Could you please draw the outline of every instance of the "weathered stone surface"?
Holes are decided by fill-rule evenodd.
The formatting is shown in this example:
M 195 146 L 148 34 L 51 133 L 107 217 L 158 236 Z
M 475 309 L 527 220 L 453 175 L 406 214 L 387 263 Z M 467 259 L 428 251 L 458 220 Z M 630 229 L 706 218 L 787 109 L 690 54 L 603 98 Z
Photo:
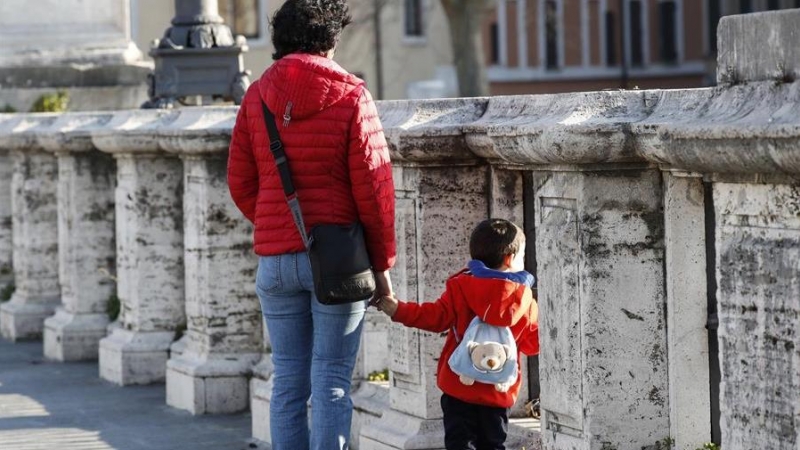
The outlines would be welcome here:
M 0 51 L 0 65 L 6 67 L 32 64 L 44 66 L 59 62 L 66 64 L 75 63 L 99 62 L 106 65 L 117 64 L 141 60 L 141 53 L 130 40 L 130 9 L 129 0 L 42 0 L 35 2 L 27 2 L 23 0 L 4 0 L 0 6 L 0 39 L 4 44 Z
M 638 161 L 642 158 L 636 154 L 628 128 L 630 123 L 642 120 L 649 112 L 650 105 L 642 99 L 644 93 L 632 91 L 628 92 L 594 92 L 563 95 L 548 95 L 501 97 L 490 98 L 486 113 L 478 120 L 464 127 L 470 149 L 478 156 L 497 163 L 530 164 L 583 164 Z
M 249 402 L 247 377 L 252 367 L 261 357 L 262 317 L 254 289 L 257 260 L 252 251 L 252 225 L 243 219 L 230 198 L 226 185 L 226 154 L 202 156 L 185 156 L 184 161 L 184 259 L 186 278 L 186 308 L 187 330 L 182 355 L 169 359 L 167 375 L 167 401 L 169 405 L 197 414 L 210 413 L 230 413 L 247 409 Z
M 707 442 L 711 436 L 709 360 L 708 332 L 705 327 L 707 319 L 706 247 L 704 189 L 702 179 L 698 175 L 679 172 L 664 172 L 664 218 L 666 253 L 666 279 L 667 301 L 666 309 L 669 381 L 670 434 L 675 441 L 675 449 L 694 449 L 698 443 Z
M 470 233 L 475 224 L 486 217 L 489 211 L 487 198 L 489 194 L 486 169 L 482 167 L 426 167 L 426 171 L 396 163 L 394 176 L 397 195 L 396 224 L 398 259 L 392 274 L 395 292 L 399 299 L 421 302 L 436 300 L 443 291 L 446 279 L 469 261 L 468 241 Z M 361 431 L 361 444 L 364 449 L 413 448 L 439 449 L 443 444 L 443 432 L 439 402 L 441 393 L 436 386 L 437 363 L 443 343 L 441 336 L 392 323 L 389 334 L 390 368 L 392 372 L 392 386 L 389 405 L 391 409 Z
M 800 230 L 800 189 L 797 182 L 783 185 L 757 183 L 754 176 L 752 182 L 731 183 L 719 182 L 714 184 L 714 198 L 717 224 L 716 231 L 720 357 L 722 380 L 720 388 L 722 448 L 766 448 L 778 450 L 795 450 L 800 443 L 800 332 Z
M 52 117 L 39 121 L 35 119 L 28 121 L 23 118 L 14 126 L 18 134 L 3 139 L 11 145 L 13 165 L 12 192 L 14 263 L 14 274 L 16 289 L 10 301 L 0 306 L 0 330 L 3 336 L 12 340 L 38 338 L 42 335 L 44 319 L 52 314 L 60 301 L 58 282 L 58 247 L 56 193 L 57 164 L 55 156 L 44 152 L 35 142 L 34 129 L 52 124 Z
M 653 105 L 653 112 L 645 119 L 631 126 L 631 131 L 636 138 L 638 151 L 649 161 L 685 170 L 708 173 L 800 173 L 800 157 L 797 152 L 800 129 L 797 119 L 800 108 L 800 83 L 761 82 L 711 89 L 651 91 L 643 94 Z
M 390 101 L 378 102 L 377 105 L 391 154 L 391 158 L 394 163 L 412 162 L 417 163 L 438 163 L 445 162 L 452 164 L 475 163 L 476 157 L 465 144 L 464 126 L 478 119 L 485 112 L 487 99 L 443 99 L 442 100 L 408 101 Z
M 799 38 L 797 25 L 800 20 L 800 10 L 776 11 L 722 17 L 717 28 L 718 53 L 717 60 L 717 82 L 722 84 L 769 80 L 792 81 L 800 79 L 800 49 L 797 45 Z
M 13 173 L 13 164 L 11 156 L 7 149 L 0 148 L 0 289 L 5 289 L 11 284 L 13 284 L 13 267 L 12 265 L 13 257 L 12 220 L 13 222 L 11 184 Z
M 45 321 L 44 340 L 44 353 L 47 358 L 62 361 L 96 359 L 98 355 L 98 343 L 106 334 L 108 304 L 117 293 L 114 280 L 115 264 L 114 190 L 116 183 L 115 164 L 112 156 L 96 151 L 91 142 L 90 131 L 106 124 L 111 119 L 111 114 L 77 114 L 72 116 L 63 116 L 46 130 L 38 134 L 38 142 L 47 150 L 56 154 L 59 168 L 58 183 L 59 278 L 62 305 L 54 316 Z
M 641 448 L 669 436 L 669 418 L 665 318 L 663 312 L 665 297 L 663 277 L 664 245 L 660 172 L 651 169 L 630 167 L 622 169 L 597 168 L 585 171 L 535 172 L 536 242 L 539 285 L 542 403 L 543 422 L 542 435 L 544 447 L 550 449 Z
M 130 152 L 117 154 L 117 187 L 115 195 L 116 215 L 117 293 L 121 304 L 120 321 L 121 327 L 100 342 L 100 371 L 103 378 L 119 384 L 158 382 L 164 380 L 169 347 L 177 331 L 185 326 L 183 242 L 183 168 L 180 160 L 163 154 Z M 149 366 L 143 373 L 136 365 L 139 358 L 145 358 Z M 106 137 L 99 139 L 93 134 L 93 141 L 107 143 Z
M 271 442 L 270 416 L 269 407 L 272 390 L 272 381 L 271 376 L 274 371 L 271 358 L 268 354 L 263 356 L 261 360 L 252 370 L 252 377 L 250 381 L 250 407 L 252 419 L 252 434 L 253 438 L 265 442 Z

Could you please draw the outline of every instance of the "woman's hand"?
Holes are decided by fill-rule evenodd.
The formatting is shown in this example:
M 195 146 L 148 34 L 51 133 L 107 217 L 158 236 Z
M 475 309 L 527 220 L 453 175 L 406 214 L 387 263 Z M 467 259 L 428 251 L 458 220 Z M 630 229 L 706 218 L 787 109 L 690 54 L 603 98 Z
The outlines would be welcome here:
M 378 299 L 375 303 L 376 308 L 386 314 L 387 316 L 392 317 L 394 316 L 397 310 L 398 306 L 398 300 L 390 296 L 383 296 Z
M 393 292 L 391 280 L 388 270 L 381 272 L 375 272 L 374 275 L 376 285 L 376 289 L 374 294 L 372 298 L 369 303 L 372 306 L 377 306 L 377 303 L 382 296 L 393 296 Z

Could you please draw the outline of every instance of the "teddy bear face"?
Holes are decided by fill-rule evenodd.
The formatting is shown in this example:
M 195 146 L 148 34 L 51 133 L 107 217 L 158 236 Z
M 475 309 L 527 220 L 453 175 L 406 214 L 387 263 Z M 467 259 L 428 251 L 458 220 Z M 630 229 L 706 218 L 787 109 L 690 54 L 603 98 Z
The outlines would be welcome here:
M 470 342 L 468 346 L 471 360 L 475 368 L 481 371 L 488 371 L 492 372 L 501 371 L 509 357 L 510 351 L 509 346 L 500 344 L 496 342 L 486 342 L 482 343 L 474 342 Z

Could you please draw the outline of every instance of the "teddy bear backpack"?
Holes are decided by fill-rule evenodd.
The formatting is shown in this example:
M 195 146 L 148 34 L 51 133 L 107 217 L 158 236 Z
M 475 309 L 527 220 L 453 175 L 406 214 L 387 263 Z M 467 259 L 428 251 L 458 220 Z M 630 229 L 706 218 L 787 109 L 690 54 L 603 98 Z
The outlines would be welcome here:
M 476 316 L 470 323 L 460 341 L 454 326 L 453 332 L 458 344 L 448 361 L 451 370 L 459 376 L 461 382 L 466 385 L 471 385 L 476 382 L 494 385 L 497 391 L 506 392 L 516 381 L 518 376 L 517 351 L 516 341 L 509 327 L 501 327 L 488 324 Z

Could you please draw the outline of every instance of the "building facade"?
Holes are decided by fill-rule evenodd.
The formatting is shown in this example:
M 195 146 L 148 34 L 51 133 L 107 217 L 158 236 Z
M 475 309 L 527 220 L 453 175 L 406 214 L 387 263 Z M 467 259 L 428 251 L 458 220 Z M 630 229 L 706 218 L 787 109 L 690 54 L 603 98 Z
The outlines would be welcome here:
M 716 27 L 720 17 L 733 14 L 800 7 L 800 0 L 497 0 L 496 6 L 487 11 L 482 31 L 491 95 L 546 93 L 624 88 L 681 88 L 713 85 L 716 66 Z M 348 70 L 364 78 L 376 99 L 388 99 L 457 96 L 447 20 L 439 0 L 349 0 L 354 22 L 345 32 L 335 58 Z M 236 34 L 248 37 L 249 52 L 245 54 L 245 66 L 256 79 L 273 60 L 268 21 L 281 4 L 282 0 L 218 0 L 220 13 Z M 174 13 L 173 2 L 161 0 L 132 0 L 133 39 L 147 53 L 153 39 L 161 37 Z
M 452 60 L 447 22 L 438 0 L 349 0 L 353 23 L 345 30 L 335 58 L 345 69 L 365 79 L 375 99 L 403 99 L 409 97 L 409 89 L 414 83 L 434 78 L 438 68 L 449 66 Z M 249 51 L 244 55 L 245 67 L 252 72 L 251 79 L 256 79 L 272 62 L 273 49 L 268 22 L 283 2 L 282 0 L 218 0 L 220 14 L 235 33 L 247 36 Z M 131 0 L 133 39 L 144 53 L 148 52 L 154 39 L 160 39 L 174 15 L 174 3 L 168 0 Z
M 495 9 L 483 24 L 484 45 L 492 94 L 519 94 L 585 91 L 614 88 L 676 88 L 705 86 L 714 84 L 716 52 L 716 29 L 719 18 L 726 15 L 800 7 L 800 1 L 794 0 L 499 0 Z

